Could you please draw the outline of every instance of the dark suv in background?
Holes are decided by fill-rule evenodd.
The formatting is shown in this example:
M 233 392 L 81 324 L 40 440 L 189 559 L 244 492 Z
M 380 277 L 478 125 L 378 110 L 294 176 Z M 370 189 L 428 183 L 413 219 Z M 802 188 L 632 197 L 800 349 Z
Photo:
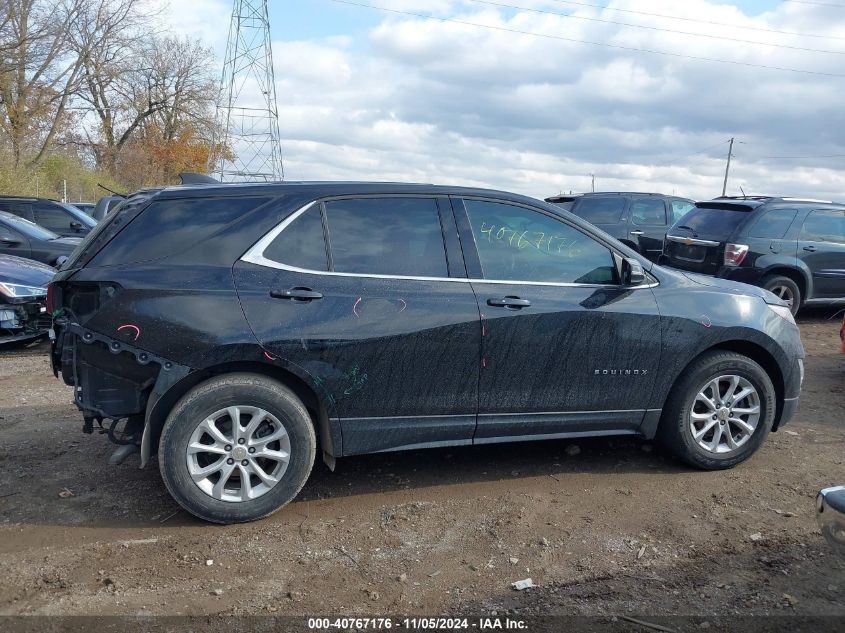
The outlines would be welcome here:
M 90 216 L 72 205 L 48 199 L 0 196 L 0 211 L 4 211 L 28 220 L 60 236 L 67 237 L 83 237 L 96 225 L 96 221 Z
M 595 225 L 654 262 L 658 259 L 663 249 L 664 236 L 668 228 L 694 206 L 694 201 L 688 199 L 652 193 L 612 192 L 602 192 L 577 195 L 562 195 L 546 198 L 547 202 L 556 204 Z
M 130 196 L 98 225 L 61 268 L 48 290 L 48 306 L 54 317 L 53 369 L 68 383 L 90 433 L 96 421 L 127 420 L 120 435 L 137 434 L 144 465 L 156 451 L 164 482 L 175 499 L 193 514 L 215 522 L 245 521 L 265 516 L 291 500 L 305 483 L 317 453 L 333 468 L 335 458 L 384 451 L 601 435 L 658 436 L 678 458 L 704 469 L 728 468 L 746 459 L 796 411 L 805 356 L 792 314 L 782 301 L 761 289 L 659 267 L 583 220 L 548 203 L 500 191 L 416 184 L 292 183 L 179 186 Z
M 723 198 L 700 202 L 668 231 L 662 262 L 672 267 L 756 285 L 772 291 L 790 305 L 793 315 L 802 305 L 831 303 L 845 300 L 845 205 L 813 200 L 759 196 L 761 197 Z

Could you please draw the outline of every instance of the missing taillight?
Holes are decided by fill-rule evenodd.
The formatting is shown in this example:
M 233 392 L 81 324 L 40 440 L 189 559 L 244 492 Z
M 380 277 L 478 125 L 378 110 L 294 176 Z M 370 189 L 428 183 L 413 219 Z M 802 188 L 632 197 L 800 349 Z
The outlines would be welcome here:
M 724 264 L 727 266 L 739 266 L 745 258 L 749 250 L 749 245 L 735 244 L 728 243 L 726 246 L 724 256 Z
M 47 285 L 46 308 L 48 313 L 52 314 L 54 310 L 54 298 L 55 286 L 52 282 Z

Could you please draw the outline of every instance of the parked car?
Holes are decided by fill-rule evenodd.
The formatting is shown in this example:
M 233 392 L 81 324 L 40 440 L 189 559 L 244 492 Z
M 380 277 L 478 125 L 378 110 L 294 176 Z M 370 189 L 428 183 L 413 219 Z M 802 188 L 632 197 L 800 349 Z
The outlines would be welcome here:
M 40 198 L 28 198 L 4 196 L 0 196 L 0 211 L 7 212 L 35 223 L 50 231 L 61 236 L 72 237 L 80 237 L 86 235 L 96 224 L 95 220 L 72 205 L 52 200 Z
M 756 285 L 773 292 L 789 304 L 794 315 L 802 305 L 834 303 L 845 300 L 845 205 L 805 199 L 765 197 L 719 198 L 706 202 L 700 202 L 668 231 L 663 262 L 673 267 Z
M 668 228 L 694 206 L 694 201 L 683 198 L 652 193 L 603 192 L 582 194 L 578 196 L 563 195 L 546 198 L 546 201 L 556 204 L 595 225 L 651 260 L 656 261 L 662 253 L 664 237 Z
M 576 216 L 538 200 L 491 190 L 409 184 L 294 183 L 180 186 L 131 197 L 94 230 L 63 265 L 49 288 L 49 310 L 61 312 L 54 322 L 53 369 L 71 386 L 89 432 L 96 419 L 126 419 L 140 434 L 142 466 L 156 450 L 164 482 L 176 501 L 199 518 L 222 523 L 252 520 L 270 514 L 294 498 L 309 476 L 318 446 L 331 468 L 338 457 L 390 450 L 617 434 L 659 439 L 681 460 L 700 469 L 726 469 L 750 457 L 768 434 L 790 420 L 798 404 L 804 353 L 797 327 L 785 302 L 758 288 L 661 268 Z
M 118 196 L 102 196 L 97 202 L 91 214 L 94 219 L 99 222 L 120 202 L 125 198 Z
M 51 324 L 51 318 L 46 309 L 47 284 L 55 272 L 53 268 L 32 260 L 6 255 L 0 255 L 0 345 L 23 342 L 39 338 L 46 337 Z
M 6 254 L 36 260 L 52 266 L 61 263 L 77 247 L 81 238 L 62 237 L 30 221 L 12 214 L 0 211 L 0 254 Z
M 75 202 L 70 204 L 88 215 L 93 217 L 92 214 L 95 208 L 96 203 L 79 202 Z
M 845 555 L 845 486 L 840 485 L 823 489 L 818 493 L 816 501 L 816 513 L 817 523 L 823 535 L 839 554 Z

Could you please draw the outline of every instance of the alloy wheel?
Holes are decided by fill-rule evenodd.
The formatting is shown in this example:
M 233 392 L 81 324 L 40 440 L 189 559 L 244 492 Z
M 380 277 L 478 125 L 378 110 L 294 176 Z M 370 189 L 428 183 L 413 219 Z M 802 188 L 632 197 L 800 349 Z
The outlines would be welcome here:
M 786 302 L 791 309 L 793 306 L 795 298 L 792 289 L 787 286 L 783 285 L 776 285 L 770 289 L 771 292 Z
M 251 406 L 238 405 L 222 408 L 198 423 L 189 440 L 186 452 L 187 467 L 192 480 L 206 494 L 221 501 L 242 502 L 258 498 L 271 490 L 282 478 L 289 464 L 291 448 L 287 430 L 279 419 L 265 410 Z
M 759 393 L 752 383 L 744 377 L 736 375 L 721 375 L 710 380 L 698 391 L 689 413 L 689 427 L 693 438 L 700 447 L 711 453 L 725 454 L 735 452 L 748 441 L 756 430 L 760 418 L 761 404 Z

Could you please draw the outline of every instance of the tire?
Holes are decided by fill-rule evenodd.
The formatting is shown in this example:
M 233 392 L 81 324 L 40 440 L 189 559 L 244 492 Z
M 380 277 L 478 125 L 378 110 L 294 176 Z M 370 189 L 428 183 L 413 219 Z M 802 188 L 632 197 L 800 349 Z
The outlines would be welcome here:
M 780 275 L 767 276 L 764 280 L 763 288 L 772 292 L 789 303 L 793 316 L 797 313 L 801 306 L 803 299 L 800 288 L 791 278 Z
M 665 406 L 658 432 L 658 438 L 664 446 L 679 459 L 689 465 L 706 470 L 715 470 L 731 468 L 747 459 L 759 448 L 772 427 L 776 410 L 776 393 L 771 380 L 762 367 L 748 357 L 725 351 L 707 352 L 691 363 L 681 375 L 673 386 Z M 731 391 L 740 397 L 749 387 L 755 392 L 734 402 L 726 397 Z M 713 381 L 719 379 L 719 399 L 714 398 Z M 730 406 L 718 407 L 707 405 L 704 400 L 710 400 Z M 696 439 L 693 429 L 701 433 L 710 424 L 712 429 Z M 753 411 L 756 402 L 757 414 L 738 412 Z M 721 433 L 719 441 L 715 439 L 717 433 Z M 754 426 L 749 434 L 748 426 Z
M 313 466 L 316 450 L 316 435 L 310 416 L 300 400 L 288 389 L 276 381 L 257 374 L 233 373 L 214 377 L 196 386 L 175 405 L 164 424 L 159 445 L 159 462 L 161 474 L 169 493 L 185 510 L 206 521 L 225 524 L 251 521 L 270 515 L 294 499 L 305 483 Z M 240 431 L 236 432 L 233 421 L 236 416 Z

